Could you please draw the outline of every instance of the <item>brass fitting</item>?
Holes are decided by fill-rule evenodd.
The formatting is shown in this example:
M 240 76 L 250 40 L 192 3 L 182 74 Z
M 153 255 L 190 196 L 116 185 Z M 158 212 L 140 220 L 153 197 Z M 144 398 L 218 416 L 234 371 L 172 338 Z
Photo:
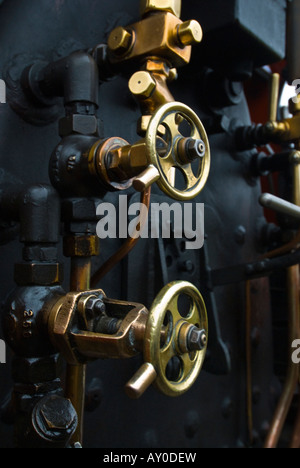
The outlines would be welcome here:
M 194 20 L 184 23 L 176 16 L 168 11 L 163 11 L 153 15 L 149 15 L 140 21 L 125 28 L 121 27 L 115 29 L 109 34 L 108 45 L 109 57 L 111 64 L 119 64 L 125 68 L 126 63 L 131 63 L 135 64 L 139 61 L 143 61 L 150 57 L 157 57 L 161 58 L 173 68 L 184 66 L 190 62 L 192 48 L 192 44 L 199 43 L 202 38 L 202 30 L 200 25 Z
M 199 23 L 198 22 L 194 20 L 190 20 L 185 22 L 178 26 L 178 36 L 180 43 L 184 46 L 194 45 L 199 44 L 202 40 L 203 36 L 203 32 L 201 27 Z
M 296 97 L 298 98 L 293 98 L 289 100 L 289 111 L 292 115 L 296 115 L 296 114 L 300 113 L 300 100 L 298 96 Z
M 83 257 L 98 256 L 100 253 L 100 244 L 99 239 L 96 235 L 82 236 L 71 235 L 64 238 L 64 255 L 67 257 Z
M 113 30 L 109 36 L 108 41 L 108 46 L 111 51 L 116 55 L 121 56 L 127 53 L 130 49 L 133 43 L 134 35 L 132 31 L 128 31 L 123 27 L 119 26 Z
M 171 13 L 180 18 L 181 14 L 181 0 L 141 0 L 140 7 L 141 15 L 143 16 L 149 13 L 156 11 L 166 11 Z
M 145 71 L 141 71 L 134 74 L 131 78 L 129 82 L 129 88 L 131 92 L 134 96 L 138 96 L 142 98 L 150 98 L 152 94 L 156 87 L 156 83 L 154 79 L 149 72 Z
M 145 63 L 142 71 L 135 73 L 131 78 L 129 82 L 129 88 L 132 94 L 139 100 L 141 107 L 142 115 L 145 116 L 153 115 L 160 106 L 169 102 L 174 102 L 174 98 L 169 89 L 167 83 L 174 73 L 174 69 L 171 71 L 169 67 L 161 60 L 148 59 Z M 146 124 L 140 126 L 141 132 L 138 128 L 138 133 L 142 135 L 142 131 L 147 131 L 146 121 L 141 123 Z

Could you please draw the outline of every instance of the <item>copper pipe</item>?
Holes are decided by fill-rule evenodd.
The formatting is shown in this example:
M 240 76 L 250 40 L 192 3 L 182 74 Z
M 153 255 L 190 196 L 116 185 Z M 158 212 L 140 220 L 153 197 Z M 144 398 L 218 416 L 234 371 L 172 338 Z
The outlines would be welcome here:
M 84 411 L 85 393 L 86 371 L 86 365 L 71 365 L 67 364 L 66 373 L 66 397 L 70 399 L 77 413 L 78 419 L 78 425 L 71 442 L 74 443 L 79 442 L 82 446 L 83 438 L 83 429 Z M 70 285 L 71 291 L 86 291 L 90 289 L 91 267 L 91 257 L 73 257 L 71 260 L 71 276 Z
M 276 448 L 279 440 L 298 384 L 299 374 L 299 368 L 298 364 L 293 363 L 290 355 L 289 355 L 287 376 L 282 394 L 274 415 L 270 430 L 265 444 L 265 448 Z M 287 269 L 288 310 L 289 310 L 288 322 L 289 326 L 289 344 L 291 345 L 293 341 L 300 338 L 300 314 L 299 291 L 299 282 L 300 278 L 299 269 L 299 264 Z M 300 165 L 296 158 L 293 162 L 293 202 L 300 207 Z
M 104 276 L 109 272 L 130 253 L 139 241 L 139 238 L 129 238 L 122 246 L 109 260 L 105 262 L 102 266 L 93 276 L 91 282 L 91 287 L 95 288 Z M 143 204 L 147 207 L 147 211 L 149 211 L 151 195 L 151 186 L 141 194 L 141 204 Z M 137 231 L 142 231 L 146 221 L 146 219 L 141 219 L 141 217 L 137 226 Z

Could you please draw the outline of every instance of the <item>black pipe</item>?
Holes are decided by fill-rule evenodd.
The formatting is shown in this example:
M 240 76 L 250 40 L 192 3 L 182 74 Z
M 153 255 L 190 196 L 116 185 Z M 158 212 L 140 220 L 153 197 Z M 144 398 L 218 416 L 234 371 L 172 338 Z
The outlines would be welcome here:
M 86 52 L 82 51 L 77 51 L 62 59 L 44 66 L 44 64 L 34 64 L 24 71 L 22 79 L 23 85 L 25 89 L 30 91 L 33 96 L 45 106 L 45 100 L 41 98 L 41 95 L 49 99 L 59 97 L 64 97 L 64 102 L 66 107 L 71 107 L 76 106 L 76 113 L 90 114 L 94 113 L 99 104 L 99 98 L 98 94 L 99 84 L 99 76 L 97 64 L 93 57 Z M 34 73 L 31 72 L 34 67 Z M 81 107 L 77 105 L 81 103 Z
M 20 225 L 20 241 L 23 243 L 35 244 L 33 243 L 50 244 L 57 244 L 59 241 L 60 215 L 60 199 L 58 194 L 53 187 L 46 185 L 35 185 L 21 191 L 18 198 Z
M 288 0 L 287 5 L 287 59 L 288 81 L 292 84 L 294 80 L 300 79 L 300 57 L 299 53 L 300 43 L 300 32 L 299 28 L 300 20 L 300 0 Z

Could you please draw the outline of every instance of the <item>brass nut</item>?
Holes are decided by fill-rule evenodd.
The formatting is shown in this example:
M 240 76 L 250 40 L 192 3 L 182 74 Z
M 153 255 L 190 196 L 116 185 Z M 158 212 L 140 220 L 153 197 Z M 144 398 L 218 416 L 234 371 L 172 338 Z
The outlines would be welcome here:
M 133 42 L 133 34 L 127 30 L 123 27 L 120 26 L 116 28 L 110 33 L 108 40 L 108 47 L 110 51 L 117 55 L 122 55 L 126 54 L 129 50 Z
M 300 99 L 298 95 L 297 97 L 291 98 L 289 101 L 289 112 L 294 115 L 300 112 Z
M 131 147 L 130 156 L 130 165 L 133 170 L 137 170 L 144 169 L 148 167 L 149 163 L 147 155 L 147 150 L 146 145 L 144 140 L 141 140 L 135 144 Z
M 203 32 L 201 27 L 199 23 L 198 22 L 194 20 L 190 20 L 185 22 L 180 25 L 179 26 L 177 31 L 179 40 L 180 42 L 183 46 L 187 46 L 199 44 L 202 40 L 203 36 Z
M 156 87 L 156 83 L 154 79 L 149 72 L 145 71 L 142 71 L 135 73 L 131 78 L 129 82 L 129 88 L 132 94 L 136 96 L 144 97 L 145 98 L 149 98 L 152 94 Z
M 100 242 L 98 237 L 93 235 L 88 236 L 69 236 L 64 238 L 64 255 L 67 257 L 83 257 L 98 256 L 100 252 Z
M 122 158 L 124 154 L 128 154 L 130 150 L 130 145 L 124 146 L 111 150 L 108 155 L 106 167 L 108 175 L 111 181 L 120 182 L 128 180 L 130 177 L 126 172 L 126 171 L 122 166 Z
M 140 8 L 142 16 L 152 11 L 166 11 L 171 13 L 180 18 L 181 12 L 181 0 L 141 0 Z

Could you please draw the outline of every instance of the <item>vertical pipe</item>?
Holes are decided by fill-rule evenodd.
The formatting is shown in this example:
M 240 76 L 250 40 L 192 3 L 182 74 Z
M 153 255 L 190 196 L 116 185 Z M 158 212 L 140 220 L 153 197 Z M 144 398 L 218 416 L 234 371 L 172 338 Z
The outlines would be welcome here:
M 275 412 L 269 433 L 265 444 L 265 448 L 276 448 L 278 443 L 297 387 L 299 376 L 299 365 L 292 362 L 291 355 L 289 355 L 287 375 L 283 391 Z M 300 278 L 299 271 L 299 265 L 287 268 L 288 313 L 289 334 L 288 341 L 290 346 L 293 341 L 300 338 L 300 317 L 299 288 L 299 282 Z M 295 152 L 292 162 L 293 166 L 293 174 L 294 178 L 293 183 L 293 200 L 296 205 L 300 206 L 300 170 L 299 153 Z
M 278 105 L 279 101 L 280 83 L 280 75 L 276 73 L 272 74 L 271 83 L 270 102 L 269 107 L 270 105 L 269 112 L 269 120 L 272 121 L 277 121 Z
M 287 3 L 287 53 L 288 75 L 288 80 L 291 84 L 295 80 L 300 79 L 300 58 L 299 54 L 300 38 L 299 24 L 300 20 L 300 0 L 289 0 Z
M 71 401 L 78 415 L 78 424 L 77 429 L 73 436 L 72 441 L 73 443 L 78 442 L 82 445 L 83 441 L 83 430 L 84 412 L 85 392 L 86 370 L 86 365 L 71 365 L 67 364 L 66 377 L 66 395 Z M 86 291 L 90 289 L 91 269 L 91 257 L 71 257 L 71 278 L 70 285 L 71 291 Z

